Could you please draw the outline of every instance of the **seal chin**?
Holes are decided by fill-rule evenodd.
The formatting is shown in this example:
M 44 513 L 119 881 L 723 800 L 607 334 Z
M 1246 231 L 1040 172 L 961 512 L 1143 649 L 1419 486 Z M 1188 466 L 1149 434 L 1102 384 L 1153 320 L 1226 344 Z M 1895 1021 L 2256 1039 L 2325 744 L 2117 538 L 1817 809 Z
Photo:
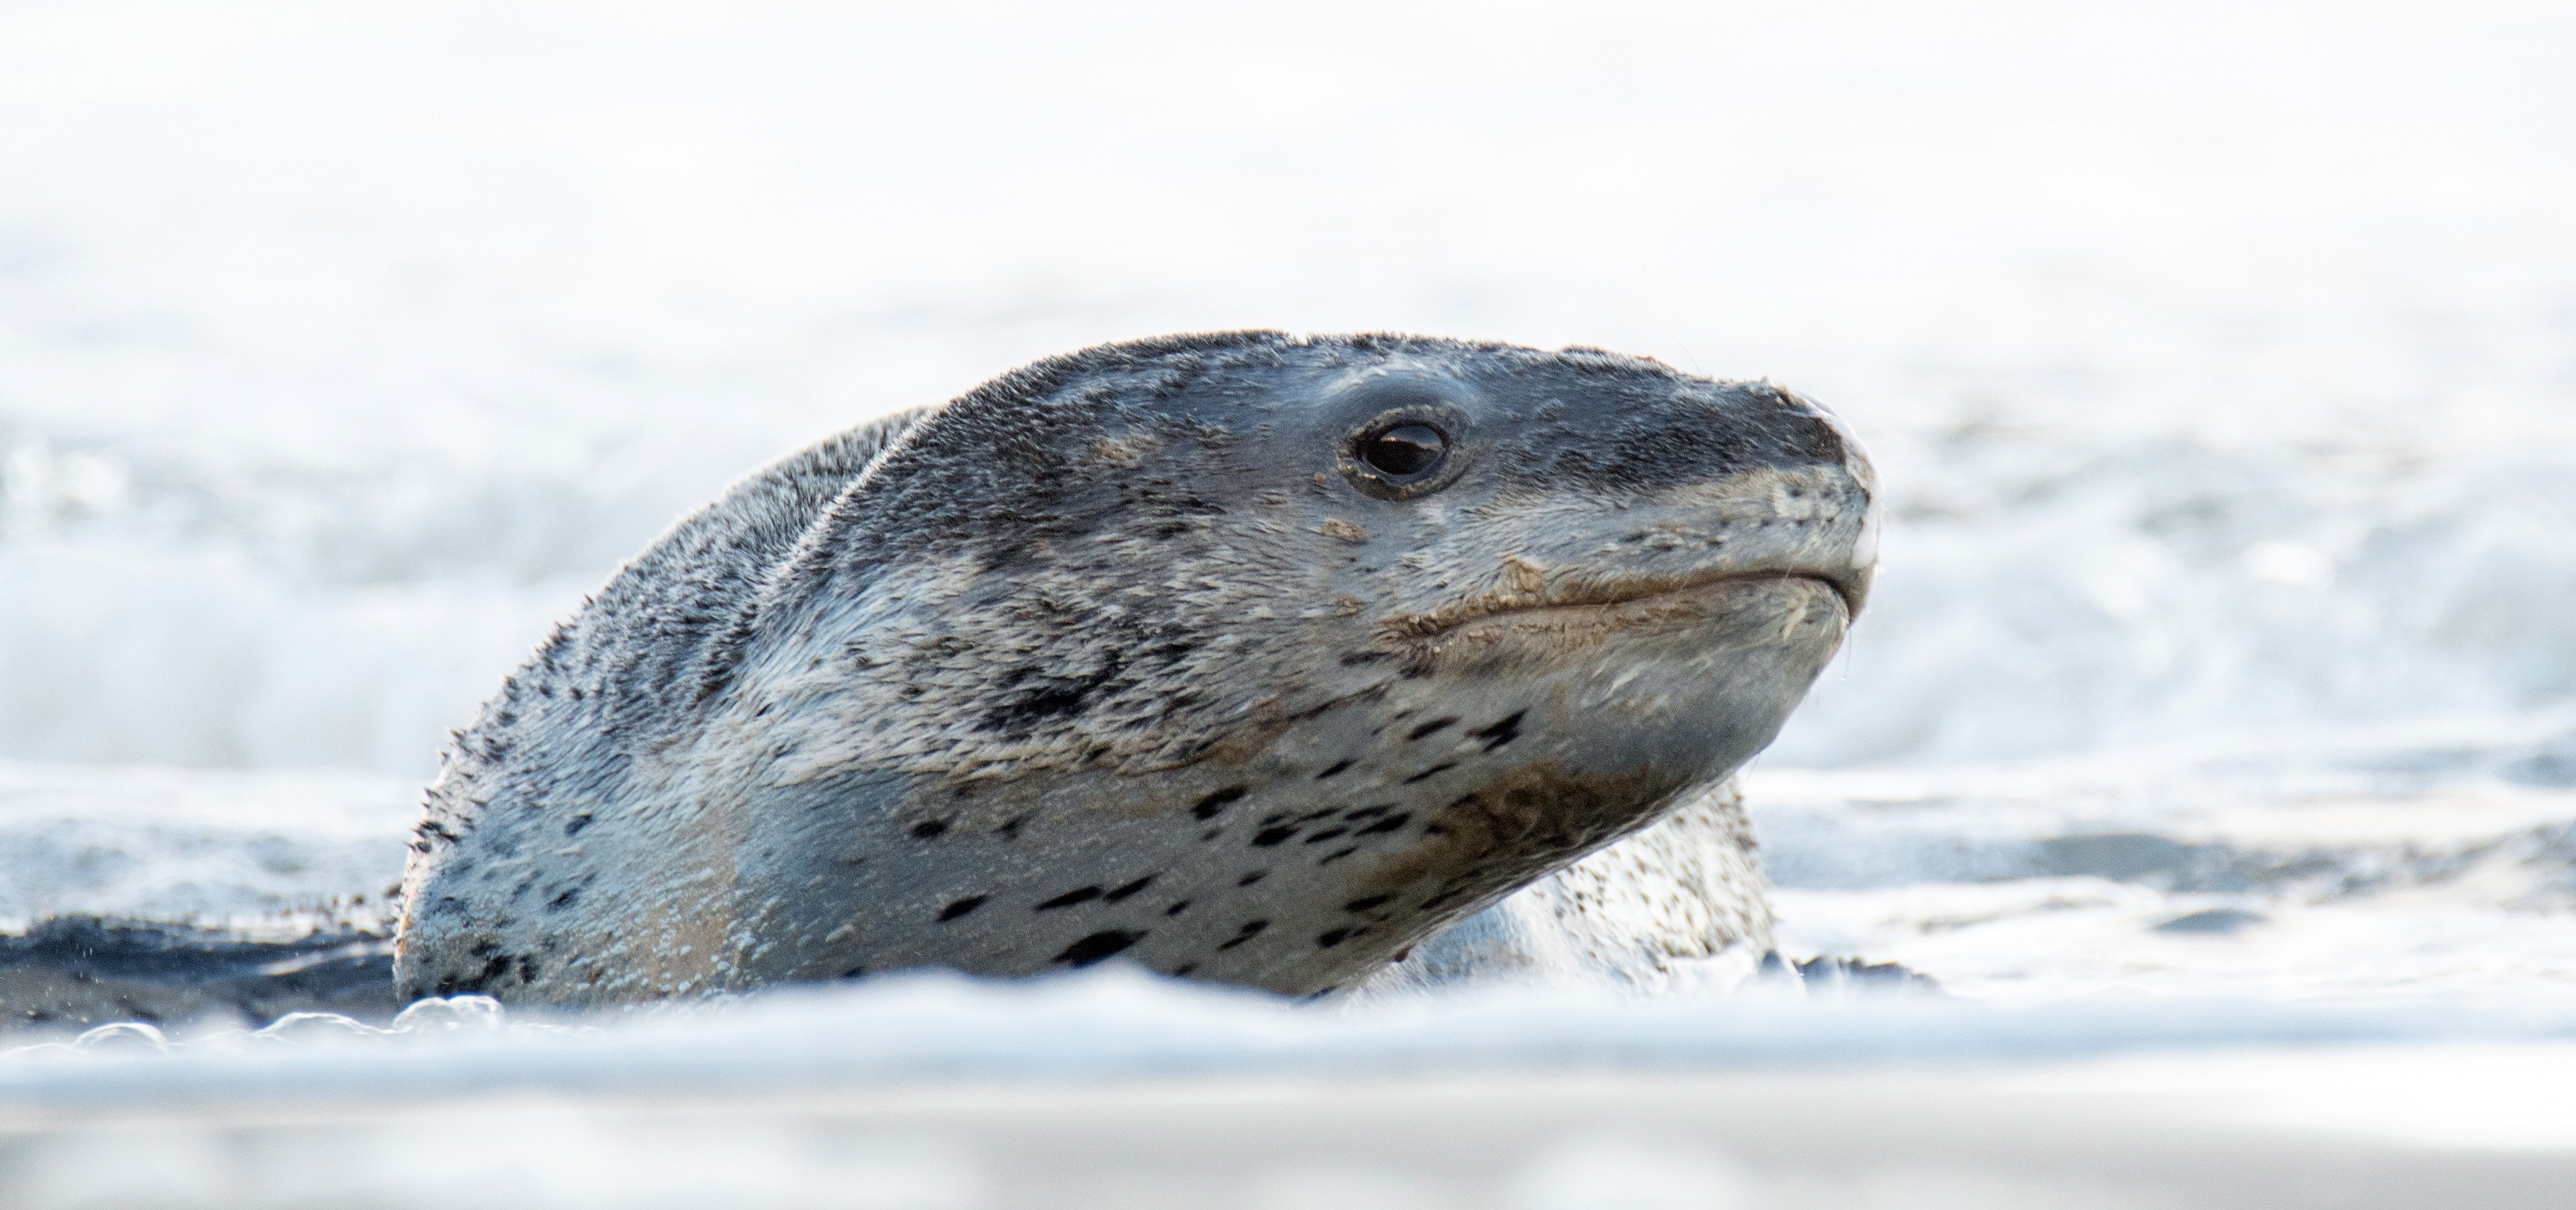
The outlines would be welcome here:
M 1837 646 L 1853 615 L 1851 590 L 1831 577 L 1803 572 L 1735 573 L 1674 586 L 1645 583 L 1594 586 L 1579 602 L 1500 601 L 1438 619 L 1437 625 L 1414 628 L 1402 637 L 1416 663 L 1438 665 L 1495 661 L 1578 659 L 1640 644 L 1665 649 L 1676 655 L 1767 647 Z

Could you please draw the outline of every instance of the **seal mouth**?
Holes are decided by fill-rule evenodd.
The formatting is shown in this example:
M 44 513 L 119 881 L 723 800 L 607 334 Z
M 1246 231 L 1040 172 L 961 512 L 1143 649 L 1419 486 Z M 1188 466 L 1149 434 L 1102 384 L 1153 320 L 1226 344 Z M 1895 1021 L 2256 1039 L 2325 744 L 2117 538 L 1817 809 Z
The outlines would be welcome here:
M 1465 598 L 1430 612 L 1388 619 L 1382 627 L 1390 637 L 1416 643 L 1435 640 L 1476 622 L 1504 617 L 1533 622 L 1551 618 L 1585 619 L 1615 627 L 1619 622 L 1659 620 L 1679 611 L 1697 610 L 1709 598 L 1759 586 L 1805 584 L 1829 589 L 1842 604 L 1845 624 L 1858 612 L 1859 587 L 1838 576 L 1812 571 L 1766 570 L 1683 577 L 1657 577 L 1613 582 L 1569 585 L 1550 591 L 1498 591 Z

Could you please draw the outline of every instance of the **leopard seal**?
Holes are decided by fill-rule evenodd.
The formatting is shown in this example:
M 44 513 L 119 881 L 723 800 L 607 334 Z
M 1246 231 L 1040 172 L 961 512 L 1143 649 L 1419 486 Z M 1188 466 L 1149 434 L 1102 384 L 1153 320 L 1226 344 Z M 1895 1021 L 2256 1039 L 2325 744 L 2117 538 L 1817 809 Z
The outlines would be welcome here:
M 1864 604 L 1876 556 L 1875 476 L 1831 413 L 1769 382 L 1718 382 L 1617 353 L 1385 335 L 1305 336 L 1249 330 L 1118 343 L 1039 361 L 948 402 L 860 426 L 756 473 L 664 535 L 546 640 L 447 748 L 408 856 L 395 971 L 402 996 L 478 992 L 514 1002 L 590 1007 L 926 966 L 1014 976 L 1122 958 L 1171 975 L 1310 995 L 1353 985 L 1457 923 L 1710 795 L 1778 732 Z M 1718 877 L 1719 898 L 1760 893 Z

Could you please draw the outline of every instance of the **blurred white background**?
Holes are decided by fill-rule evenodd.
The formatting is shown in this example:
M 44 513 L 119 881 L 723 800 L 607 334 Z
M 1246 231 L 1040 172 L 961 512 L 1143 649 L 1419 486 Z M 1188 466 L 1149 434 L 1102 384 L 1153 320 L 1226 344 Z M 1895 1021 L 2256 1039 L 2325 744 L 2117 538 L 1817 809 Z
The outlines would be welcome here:
M 1882 596 L 1773 762 L 1832 766 L 2065 752 L 2251 725 L 2543 711 L 2576 695 L 2576 314 L 2576 10 L 2564 4 L 1418 4 L 23 3 L 0 14 L 0 756 L 23 761 L 362 768 L 413 779 L 547 626 L 667 523 L 762 461 L 888 408 L 947 397 L 1023 360 L 1107 339 L 1199 328 L 1392 329 L 1637 351 L 1713 376 L 1772 376 L 1844 409 L 1878 449 L 1895 506 Z

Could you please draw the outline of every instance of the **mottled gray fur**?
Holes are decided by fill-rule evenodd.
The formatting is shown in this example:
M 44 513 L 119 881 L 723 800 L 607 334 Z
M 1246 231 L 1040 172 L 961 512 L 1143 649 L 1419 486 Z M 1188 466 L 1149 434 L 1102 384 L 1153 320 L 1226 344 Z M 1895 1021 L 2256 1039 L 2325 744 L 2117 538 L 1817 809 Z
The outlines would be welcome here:
M 1769 383 L 1718 383 L 1617 354 L 1386 336 L 1310 337 L 1245 331 L 1108 345 L 1030 365 L 947 404 L 866 425 L 764 470 L 676 527 L 545 643 L 446 752 L 407 870 L 398 978 L 408 994 L 469 991 L 565 1005 L 616 1002 L 929 965 L 1012 975 L 1124 957 L 1173 974 L 1308 993 L 1349 985 L 1446 928 L 1702 797 L 1768 742 L 1832 651 L 1866 592 L 1875 541 L 1869 465 L 1830 415 Z M 1382 474 L 1361 456 L 1366 437 L 1399 423 L 1438 429 L 1448 454 L 1418 478 Z M 1753 890 L 1727 892 L 1702 932 L 1767 928 L 1757 873 L 1720 818 L 1691 834 L 1743 855 Z

